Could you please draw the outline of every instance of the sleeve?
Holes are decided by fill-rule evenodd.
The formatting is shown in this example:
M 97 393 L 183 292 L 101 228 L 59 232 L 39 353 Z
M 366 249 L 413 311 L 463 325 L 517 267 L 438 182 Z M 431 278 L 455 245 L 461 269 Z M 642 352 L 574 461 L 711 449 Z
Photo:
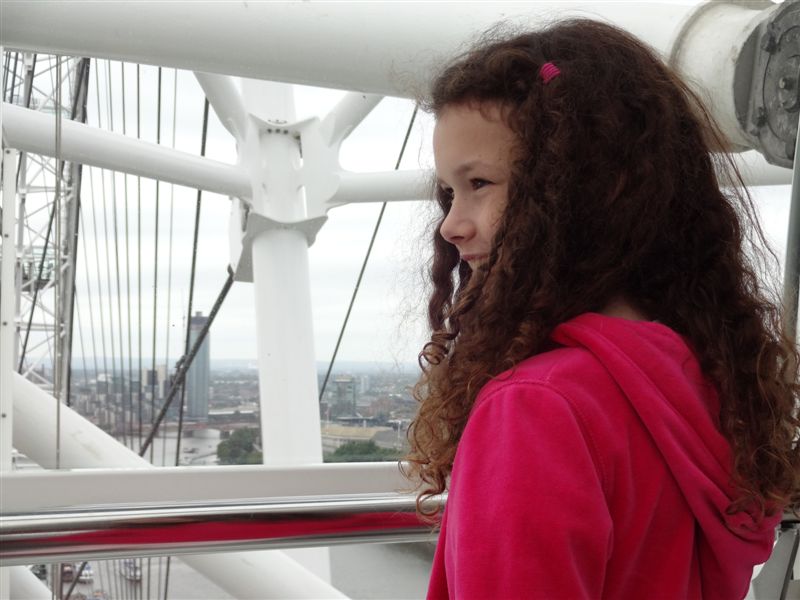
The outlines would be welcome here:
M 611 544 L 612 524 L 603 489 L 602 478 L 590 439 L 570 403 L 557 392 L 541 384 L 509 384 L 486 397 L 472 414 L 462 437 L 453 471 L 448 502 L 444 559 L 449 597 L 462 599 L 511 598 L 544 598 L 595 599 L 601 597 Z

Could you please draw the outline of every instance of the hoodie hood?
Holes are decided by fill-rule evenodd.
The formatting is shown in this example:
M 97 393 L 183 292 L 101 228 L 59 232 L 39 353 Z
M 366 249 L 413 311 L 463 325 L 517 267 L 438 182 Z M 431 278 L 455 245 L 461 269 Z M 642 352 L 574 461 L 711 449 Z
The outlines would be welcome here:
M 774 539 L 774 529 L 781 518 L 780 512 L 771 517 L 745 512 L 729 514 L 729 508 L 737 496 L 731 481 L 733 460 L 730 445 L 719 430 L 719 399 L 714 387 L 703 377 L 696 359 L 683 338 L 667 327 L 658 323 L 627 320 L 589 313 L 558 326 L 551 338 L 562 346 L 583 348 L 595 356 L 615 381 L 641 420 L 665 461 L 697 521 L 699 543 L 697 549 L 704 586 L 716 598 L 743 597 L 747 590 L 747 583 L 742 590 L 741 573 L 768 559 Z M 719 589 L 719 582 L 730 582 L 729 590 Z

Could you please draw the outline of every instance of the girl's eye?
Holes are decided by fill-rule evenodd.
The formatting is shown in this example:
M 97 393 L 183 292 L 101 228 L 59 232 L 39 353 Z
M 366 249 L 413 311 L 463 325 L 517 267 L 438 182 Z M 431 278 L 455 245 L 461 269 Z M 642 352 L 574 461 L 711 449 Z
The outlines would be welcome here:
M 449 187 L 441 186 L 439 186 L 439 191 L 443 198 L 448 200 L 452 200 L 453 196 L 453 189 Z
M 470 180 L 473 189 L 477 190 L 491 183 L 491 182 L 488 181 L 483 179 L 477 178 L 475 178 Z

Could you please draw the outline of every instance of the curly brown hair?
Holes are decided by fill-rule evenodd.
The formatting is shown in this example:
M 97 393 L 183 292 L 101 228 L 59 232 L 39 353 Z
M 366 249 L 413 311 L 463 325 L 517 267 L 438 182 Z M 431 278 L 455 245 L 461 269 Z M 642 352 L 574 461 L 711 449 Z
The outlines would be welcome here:
M 421 501 L 445 490 L 459 440 L 479 390 L 493 377 L 545 349 L 555 326 L 587 311 L 598 311 L 620 296 L 649 317 L 666 325 L 688 339 L 706 376 L 717 385 L 721 400 L 720 428 L 732 446 L 734 482 L 742 497 L 730 509 L 733 513 L 755 504 L 767 513 L 800 506 L 800 448 L 798 444 L 798 351 L 782 332 L 779 303 L 760 279 L 773 256 L 758 247 L 765 242 L 750 197 L 726 150 L 727 144 L 697 95 L 644 44 L 619 28 L 582 19 L 558 22 L 540 31 L 485 40 L 444 69 L 435 81 L 425 107 L 436 116 L 450 105 L 502 106 L 507 125 L 519 138 L 506 207 L 487 260 L 473 272 L 435 227 L 428 318 L 432 334 L 419 356 L 423 374 L 414 391 L 420 410 L 409 432 L 411 447 L 407 472 L 419 482 L 418 511 L 429 516 Z M 545 86 L 537 75 L 543 63 L 554 62 L 562 73 Z M 448 214 L 450 197 L 439 189 L 436 195 L 443 219 Z

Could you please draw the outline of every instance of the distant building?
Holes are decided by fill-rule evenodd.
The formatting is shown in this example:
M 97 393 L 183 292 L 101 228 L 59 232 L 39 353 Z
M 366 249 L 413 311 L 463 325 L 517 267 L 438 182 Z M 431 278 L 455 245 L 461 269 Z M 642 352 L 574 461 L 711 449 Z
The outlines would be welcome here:
M 208 421 L 210 387 L 210 335 L 207 335 L 193 360 L 186 377 L 186 416 L 190 419 L 200 421 Z M 208 321 L 208 317 L 203 316 L 201 312 L 197 312 L 190 320 L 190 345 L 193 345 L 198 338 L 201 331 Z
M 333 388 L 333 417 L 354 417 L 357 415 L 356 410 L 356 397 L 357 383 L 355 378 L 350 375 L 335 375 L 332 380 Z
M 369 375 L 359 375 L 359 394 L 363 395 L 369 392 L 370 388 L 370 380 Z
M 166 365 L 158 365 L 155 370 L 147 368 L 143 369 L 141 374 L 142 392 L 146 397 L 153 397 L 158 400 L 163 400 L 167 392 L 168 374 Z M 134 385 L 132 380 L 131 385 Z

